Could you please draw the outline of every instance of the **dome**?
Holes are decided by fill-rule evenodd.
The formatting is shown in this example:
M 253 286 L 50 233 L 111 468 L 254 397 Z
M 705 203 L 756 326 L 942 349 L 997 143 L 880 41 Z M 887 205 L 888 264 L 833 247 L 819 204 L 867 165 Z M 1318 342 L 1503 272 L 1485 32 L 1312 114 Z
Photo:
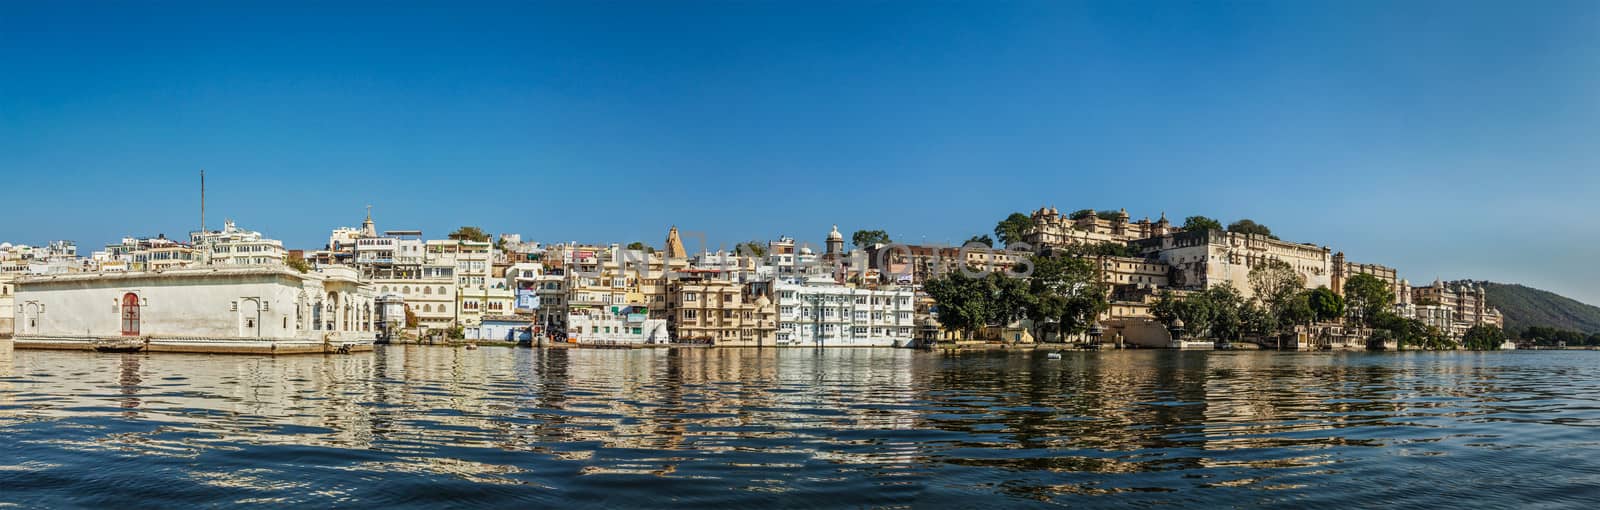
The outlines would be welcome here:
M 764 294 L 760 294 L 755 301 L 755 305 L 758 307 L 768 307 L 771 303 L 770 299 Z
M 837 225 L 833 225 L 832 230 L 828 233 L 827 238 L 830 240 L 842 240 L 842 234 L 837 230 Z
M 804 247 L 799 251 L 803 255 L 811 255 L 815 252 L 809 247 Z
M 8 250 L 14 246 L 11 243 L 7 242 L 5 243 L 0 243 L 0 250 Z

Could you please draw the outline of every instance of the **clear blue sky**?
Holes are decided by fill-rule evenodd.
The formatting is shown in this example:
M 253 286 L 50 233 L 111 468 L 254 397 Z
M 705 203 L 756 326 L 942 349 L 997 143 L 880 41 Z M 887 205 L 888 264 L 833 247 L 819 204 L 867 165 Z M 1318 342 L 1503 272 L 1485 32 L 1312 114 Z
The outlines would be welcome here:
M 818 243 L 828 229 L 882 228 L 901 241 L 955 242 L 989 230 L 1005 214 L 1053 204 L 1062 209 L 1125 207 L 1133 214 L 1257 219 L 1290 240 L 1331 245 L 1358 261 L 1396 265 L 1413 283 L 1467 277 L 1522 282 L 1600 303 L 1600 217 L 1593 199 L 1600 186 L 1600 2 L 971 2 L 485 3 L 387 4 L 0 2 L 0 186 L 7 213 L 0 239 L 33 244 L 64 237 L 89 248 L 134 233 L 178 235 L 196 227 L 196 172 L 209 170 L 212 224 L 227 216 L 301 248 L 319 247 L 332 227 L 357 224 L 370 203 L 382 228 L 418 228 L 439 235 L 463 223 L 548 241 L 660 241 L 671 223 L 726 243 L 787 234 Z

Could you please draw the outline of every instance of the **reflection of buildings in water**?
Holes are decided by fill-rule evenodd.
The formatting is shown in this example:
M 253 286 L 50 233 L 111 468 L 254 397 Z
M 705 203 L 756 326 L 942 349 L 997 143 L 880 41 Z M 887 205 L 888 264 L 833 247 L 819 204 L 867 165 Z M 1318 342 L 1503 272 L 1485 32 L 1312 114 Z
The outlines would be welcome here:
M 5 410 L 13 408 L 15 389 L 9 381 L 15 375 L 14 362 L 14 352 L 11 339 L 0 339 L 0 419 L 6 418 L 13 413 Z
M 1305 353 L 1288 355 L 1265 352 L 1214 355 L 1212 375 L 1206 380 L 1206 426 L 1203 448 L 1217 450 L 1271 447 L 1306 444 L 1345 444 L 1349 442 L 1338 434 L 1304 434 L 1313 431 L 1326 431 L 1368 424 L 1375 418 L 1370 412 L 1392 415 L 1398 407 L 1385 395 L 1372 393 L 1375 389 L 1391 386 L 1395 372 L 1392 367 L 1351 362 L 1350 357 L 1363 355 L 1343 353 Z M 1293 431 L 1293 438 L 1282 435 Z
M 142 380 L 140 373 L 141 355 L 131 354 L 122 354 L 120 362 L 119 389 L 123 397 L 119 398 L 119 406 L 126 410 L 122 415 L 127 418 L 134 418 L 138 417 L 137 409 L 141 403 L 139 396 Z
M 766 418 L 772 426 L 783 428 L 814 428 L 873 429 L 910 429 L 917 426 L 917 411 L 902 406 L 914 398 L 912 366 L 916 353 L 907 349 L 854 348 L 850 349 L 785 349 L 778 357 L 774 412 Z

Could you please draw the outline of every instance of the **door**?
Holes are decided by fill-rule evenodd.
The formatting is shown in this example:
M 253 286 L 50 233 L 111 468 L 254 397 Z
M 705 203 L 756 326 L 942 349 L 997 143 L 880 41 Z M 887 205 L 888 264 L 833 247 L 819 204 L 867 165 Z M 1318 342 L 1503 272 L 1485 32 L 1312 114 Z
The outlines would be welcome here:
M 139 336 L 140 332 L 140 308 L 139 299 L 137 295 L 133 293 L 128 293 L 123 296 L 121 311 L 121 334 L 124 336 Z

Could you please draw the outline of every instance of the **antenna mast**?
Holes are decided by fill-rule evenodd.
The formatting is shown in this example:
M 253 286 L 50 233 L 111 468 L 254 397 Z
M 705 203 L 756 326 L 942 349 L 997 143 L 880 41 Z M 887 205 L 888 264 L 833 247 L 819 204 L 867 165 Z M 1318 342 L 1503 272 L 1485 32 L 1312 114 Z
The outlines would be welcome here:
M 200 171 L 200 222 L 202 239 L 204 239 L 203 235 L 205 232 L 206 227 L 205 214 L 205 172 L 202 168 Z
M 201 249 L 200 260 L 202 264 L 209 264 L 209 251 L 205 246 L 207 237 L 205 215 L 205 172 L 202 168 L 200 171 L 200 236 L 197 248 Z

